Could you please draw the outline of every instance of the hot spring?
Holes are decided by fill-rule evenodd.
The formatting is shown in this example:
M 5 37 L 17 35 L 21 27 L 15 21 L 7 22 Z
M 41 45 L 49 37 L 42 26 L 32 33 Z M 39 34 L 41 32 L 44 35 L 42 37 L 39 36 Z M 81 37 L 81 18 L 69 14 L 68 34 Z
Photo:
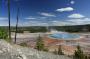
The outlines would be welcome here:
M 71 40 L 78 38 L 80 38 L 80 35 L 76 34 L 67 33 L 63 33 L 59 32 L 61 33 L 54 33 L 49 35 L 50 38 L 58 39 Z

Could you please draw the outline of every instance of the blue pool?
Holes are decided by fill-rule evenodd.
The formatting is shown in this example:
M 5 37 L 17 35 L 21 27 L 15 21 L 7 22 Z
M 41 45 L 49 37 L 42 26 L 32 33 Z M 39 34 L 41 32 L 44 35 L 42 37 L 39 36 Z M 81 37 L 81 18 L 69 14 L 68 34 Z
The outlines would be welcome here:
M 53 33 L 55 34 L 50 34 L 49 36 L 50 38 L 61 39 L 65 39 L 66 40 L 78 38 L 81 36 L 77 34 L 64 33 Z

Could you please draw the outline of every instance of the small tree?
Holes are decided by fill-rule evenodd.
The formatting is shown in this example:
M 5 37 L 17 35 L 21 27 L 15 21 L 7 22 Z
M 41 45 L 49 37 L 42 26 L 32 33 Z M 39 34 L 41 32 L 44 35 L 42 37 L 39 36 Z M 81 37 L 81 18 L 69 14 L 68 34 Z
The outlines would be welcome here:
M 85 58 L 86 59 L 90 58 L 86 55 Z
M 52 52 L 55 54 L 57 54 L 57 50 L 55 48 L 55 51 Z
M 90 59 L 90 56 L 87 58 Z
M 40 51 L 44 50 L 44 44 L 42 38 L 39 36 L 36 43 L 36 49 Z
M 61 45 L 59 45 L 58 50 L 54 49 L 56 50 L 52 53 L 59 55 L 64 55 L 64 53 L 63 53 Z
M 76 51 L 75 49 L 74 58 L 75 59 L 84 59 L 84 56 L 83 51 L 82 51 L 80 46 L 78 44 L 77 49 Z
M 63 55 L 64 53 L 62 51 L 61 45 L 59 45 L 58 52 L 57 50 L 58 55 Z
M 27 47 L 27 43 L 23 42 L 24 43 L 20 43 L 19 45 L 25 47 Z

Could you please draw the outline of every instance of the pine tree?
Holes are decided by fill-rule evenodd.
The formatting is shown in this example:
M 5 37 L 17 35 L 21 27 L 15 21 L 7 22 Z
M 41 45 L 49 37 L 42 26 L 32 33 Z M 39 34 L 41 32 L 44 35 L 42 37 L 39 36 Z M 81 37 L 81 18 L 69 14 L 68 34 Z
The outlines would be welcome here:
M 74 59 L 84 59 L 84 56 L 83 51 L 82 51 L 80 46 L 78 44 L 77 49 L 74 54 Z
M 58 52 L 57 50 L 58 55 L 63 55 L 64 53 L 62 51 L 61 45 L 59 45 Z
M 41 37 L 40 38 L 40 34 L 39 36 L 36 43 L 36 49 L 40 51 L 44 50 L 44 43 Z

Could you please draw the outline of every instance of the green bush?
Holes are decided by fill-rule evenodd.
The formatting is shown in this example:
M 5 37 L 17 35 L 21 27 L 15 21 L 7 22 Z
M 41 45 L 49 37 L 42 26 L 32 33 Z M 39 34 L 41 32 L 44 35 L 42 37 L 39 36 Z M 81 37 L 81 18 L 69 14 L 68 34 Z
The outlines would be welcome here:
M 25 47 L 27 46 L 27 43 L 23 42 L 24 43 L 20 43 L 19 45 Z
M 6 30 L 2 29 L 0 29 L 0 39 L 7 39 L 8 35 Z
M 4 30 L 6 29 L 1 29 L 0 27 L 0 39 L 6 40 L 6 41 L 10 42 L 11 41 L 8 37 L 8 31 Z

